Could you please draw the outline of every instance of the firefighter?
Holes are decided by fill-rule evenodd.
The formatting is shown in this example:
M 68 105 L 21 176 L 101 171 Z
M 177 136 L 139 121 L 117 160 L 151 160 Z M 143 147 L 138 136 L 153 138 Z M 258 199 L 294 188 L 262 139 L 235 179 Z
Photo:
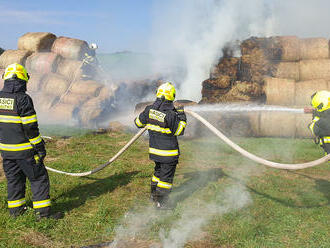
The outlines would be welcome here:
M 94 80 L 97 73 L 98 64 L 99 64 L 97 59 L 96 56 L 96 49 L 98 48 L 97 44 L 93 43 L 92 42 L 89 46 L 89 48 L 84 54 L 83 62 L 82 67 L 82 79 L 85 80 Z
M 149 158 L 155 162 L 154 174 L 151 180 L 151 198 L 155 205 L 159 209 L 165 209 L 169 208 L 168 201 L 169 194 L 172 188 L 173 180 L 180 153 L 177 137 L 183 135 L 186 125 L 186 116 L 182 107 L 175 108 L 173 104 L 175 97 L 176 91 L 172 83 L 166 82 L 158 87 L 156 95 L 157 98 L 153 104 L 146 107 L 144 111 L 134 120 L 137 127 L 141 128 L 146 126 L 149 133 Z
M 312 121 L 308 126 L 310 130 L 314 136 L 315 143 L 320 145 L 324 150 L 326 154 L 330 154 L 330 101 L 329 103 L 330 97 L 330 92 L 323 90 L 315 93 L 311 96 L 311 104 L 314 109 L 313 112 L 313 117 Z
M 19 64 L 15 63 L 8 66 L 2 76 L 4 80 L 4 86 L 0 94 L 0 147 L 3 160 L 3 166 L 7 181 L 8 205 L 10 215 L 16 217 L 24 213 L 26 209 L 25 191 L 26 189 L 26 177 L 29 179 L 31 186 L 33 206 L 38 219 L 46 217 L 58 218 L 62 215 L 58 213 L 50 215 L 51 202 L 49 194 L 49 190 L 50 186 L 48 174 L 43 163 L 46 153 L 45 144 L 39 133 L 37 118 L 31 97 L 25 93 L 29 76 L 25 68 Z

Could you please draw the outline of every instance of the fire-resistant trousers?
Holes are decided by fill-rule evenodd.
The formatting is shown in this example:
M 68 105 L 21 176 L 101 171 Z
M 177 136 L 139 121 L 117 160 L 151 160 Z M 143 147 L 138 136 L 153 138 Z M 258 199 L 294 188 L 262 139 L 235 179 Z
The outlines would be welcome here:
M 3 159 L 3 166 L 4 170 L 7 180 L 8 204 L 9 211 L 11 215 L 16 215 L 16 213 L 21 211 L 25 207 L 25 203 L 26 177 L 29 179 L 31 186 L 33 205 L 34 210 L 40 213 L 40 216 L 48 216 L 50 213 L 50 205 L 51 205 L 49 193 L 50 186 L 48 174 L 46 169 L 43 163 L 36 163 L 35 159 L 32 157 L 25 159 Z
M 175 174 L 176 166 L 178 162 L 179 161 L 174 161 L 176 162 L 169 163 L 165 163 L 155 162 L 154 174 L 151 181 L 151 194 L 156 197 L 161 198 L 167 197 L 170 192 L 171 192 L 173 180 Z

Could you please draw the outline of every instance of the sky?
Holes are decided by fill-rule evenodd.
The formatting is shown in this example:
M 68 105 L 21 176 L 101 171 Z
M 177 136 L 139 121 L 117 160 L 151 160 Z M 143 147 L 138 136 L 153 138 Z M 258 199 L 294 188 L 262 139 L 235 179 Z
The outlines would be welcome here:
M 17 49 L 17 41 L 20 36 L 27 32 L 50 32 L 58 36 L 66 36 L 85 40 L 90 43 L 95 42 L 98 44 L 100 52 L 113 52 L 127 50 L 142 52 L 147 50 L 147 44 L 151 29 L 151 10 L 154 0 L 81 0 L 28 0 L 19 0 L 9 1 L 0 0 L 0 16 L 1 30 L 0 47 L 7 49 Z
M 218 61 L 222 54 L 222 48 L 230 41 L 243 40 L 252 36 L 294 35 L 301 38 L 310 37 L 319 37 L 330 38 L 329 26 L 330 20 L 329 10 L 330 6 L 330 0 L 179 0 L 50 0 L 46 1 L 36 0 L 0 0 L 0 14 L 1 30 L 0 47 L 7 49 L 17 49 L 18 38 L 26 32 L 50 32 L 58 36 L 64 36 L 81 39 L 89 43 L 96 42 L 99 47 L 96 53 L 110 53 L 124 51 L 147 52 L 152 55 L 150 70 L 152 75 L 166 75 L 169 80 L 180 84 L 179 95 L 198 101 L 201 96 L 201 82 L 208 78 L 212 66 Z M 134 79 L 135 75 L 128 75 Z

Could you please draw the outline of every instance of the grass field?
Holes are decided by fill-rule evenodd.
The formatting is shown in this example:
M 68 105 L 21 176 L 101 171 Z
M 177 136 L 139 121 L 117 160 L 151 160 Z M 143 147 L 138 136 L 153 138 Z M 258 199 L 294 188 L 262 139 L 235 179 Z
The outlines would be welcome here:
M 0 247 L 78 247 L 114 241 L 119 243 L 117 247 L 225 247 L 330 247 L 330 167 L 327 163 L 316 167 L 298 171 L 277 170 L 258 165 L 244 158 L 215 138 L 210 137 L 195 139 L 180 140 L 182 154 L 176 175 L 171 200 L 174 207 L 173 211 L 155 211 L 149 201 L 149 184 L 153 169 L 153 163 L 148 159 L 147 150 L 148 143 L 145 137 L 140 139 L 121 157 L 113 164 L 97 174 L 82 178 L 70 177 L 50 172 L 51 192 L 54 210 L 66 212 L 64 219 L 58 221 L 50 220 L 35 222 L 32 209 L 17 219 L 10 218 L 7 212 L 6 193 L 6 181 L 0 178 Z M 74 172 L 86 171 L 108 160 L 131 138 L 133 134 L 115 133 L 96 135 L 77 132 L 74 137 L 67 139 L 55 139 L 47 143 L 48 155 L 46 159 L 47 166 Z M 234 138 L 235 141 L 247 150 L 270 160 L 291 163 L 309 161 L 321 157 L 324 153 L 309 140 L 273 139 L 267 138 Z M 28 189 L 27 198 L 31 206 L 31 193 Z

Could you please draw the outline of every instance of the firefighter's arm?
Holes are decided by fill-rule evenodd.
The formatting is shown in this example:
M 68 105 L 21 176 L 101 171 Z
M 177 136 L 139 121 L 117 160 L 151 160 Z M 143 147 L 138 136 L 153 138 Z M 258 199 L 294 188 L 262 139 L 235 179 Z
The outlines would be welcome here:
M 28 139 L 31 144 L 36 150 L 41 159 L 43 159 L 46 155 L 45 143 L 41 137 L 38 126 L 37 118 L 36 114 L 31 97 L 27 95 L 25 95 L 22 99 L 20 103 L 18 104 L 19 114 L 21 119 L 24 132 Z
M 135 124 L 138 128 L 142 128 L 146 126 L 147 122 L 147 118 L 146 114 L 147 110 L 146 108 L 143 112 L 141 112 L 139 116 L 135 118 L 134 122 Z
M 173 117 L 173 122 L 171 130 L 174 135 L 175 136 L 179 136 L 184 135 L 184 133 L 186 125 L 186 120 L 187 122 L 186 116 L 184 112 L 184 108 L 182 107 L 177 107 L 176 109 L 176 113 L 175 111 Z

